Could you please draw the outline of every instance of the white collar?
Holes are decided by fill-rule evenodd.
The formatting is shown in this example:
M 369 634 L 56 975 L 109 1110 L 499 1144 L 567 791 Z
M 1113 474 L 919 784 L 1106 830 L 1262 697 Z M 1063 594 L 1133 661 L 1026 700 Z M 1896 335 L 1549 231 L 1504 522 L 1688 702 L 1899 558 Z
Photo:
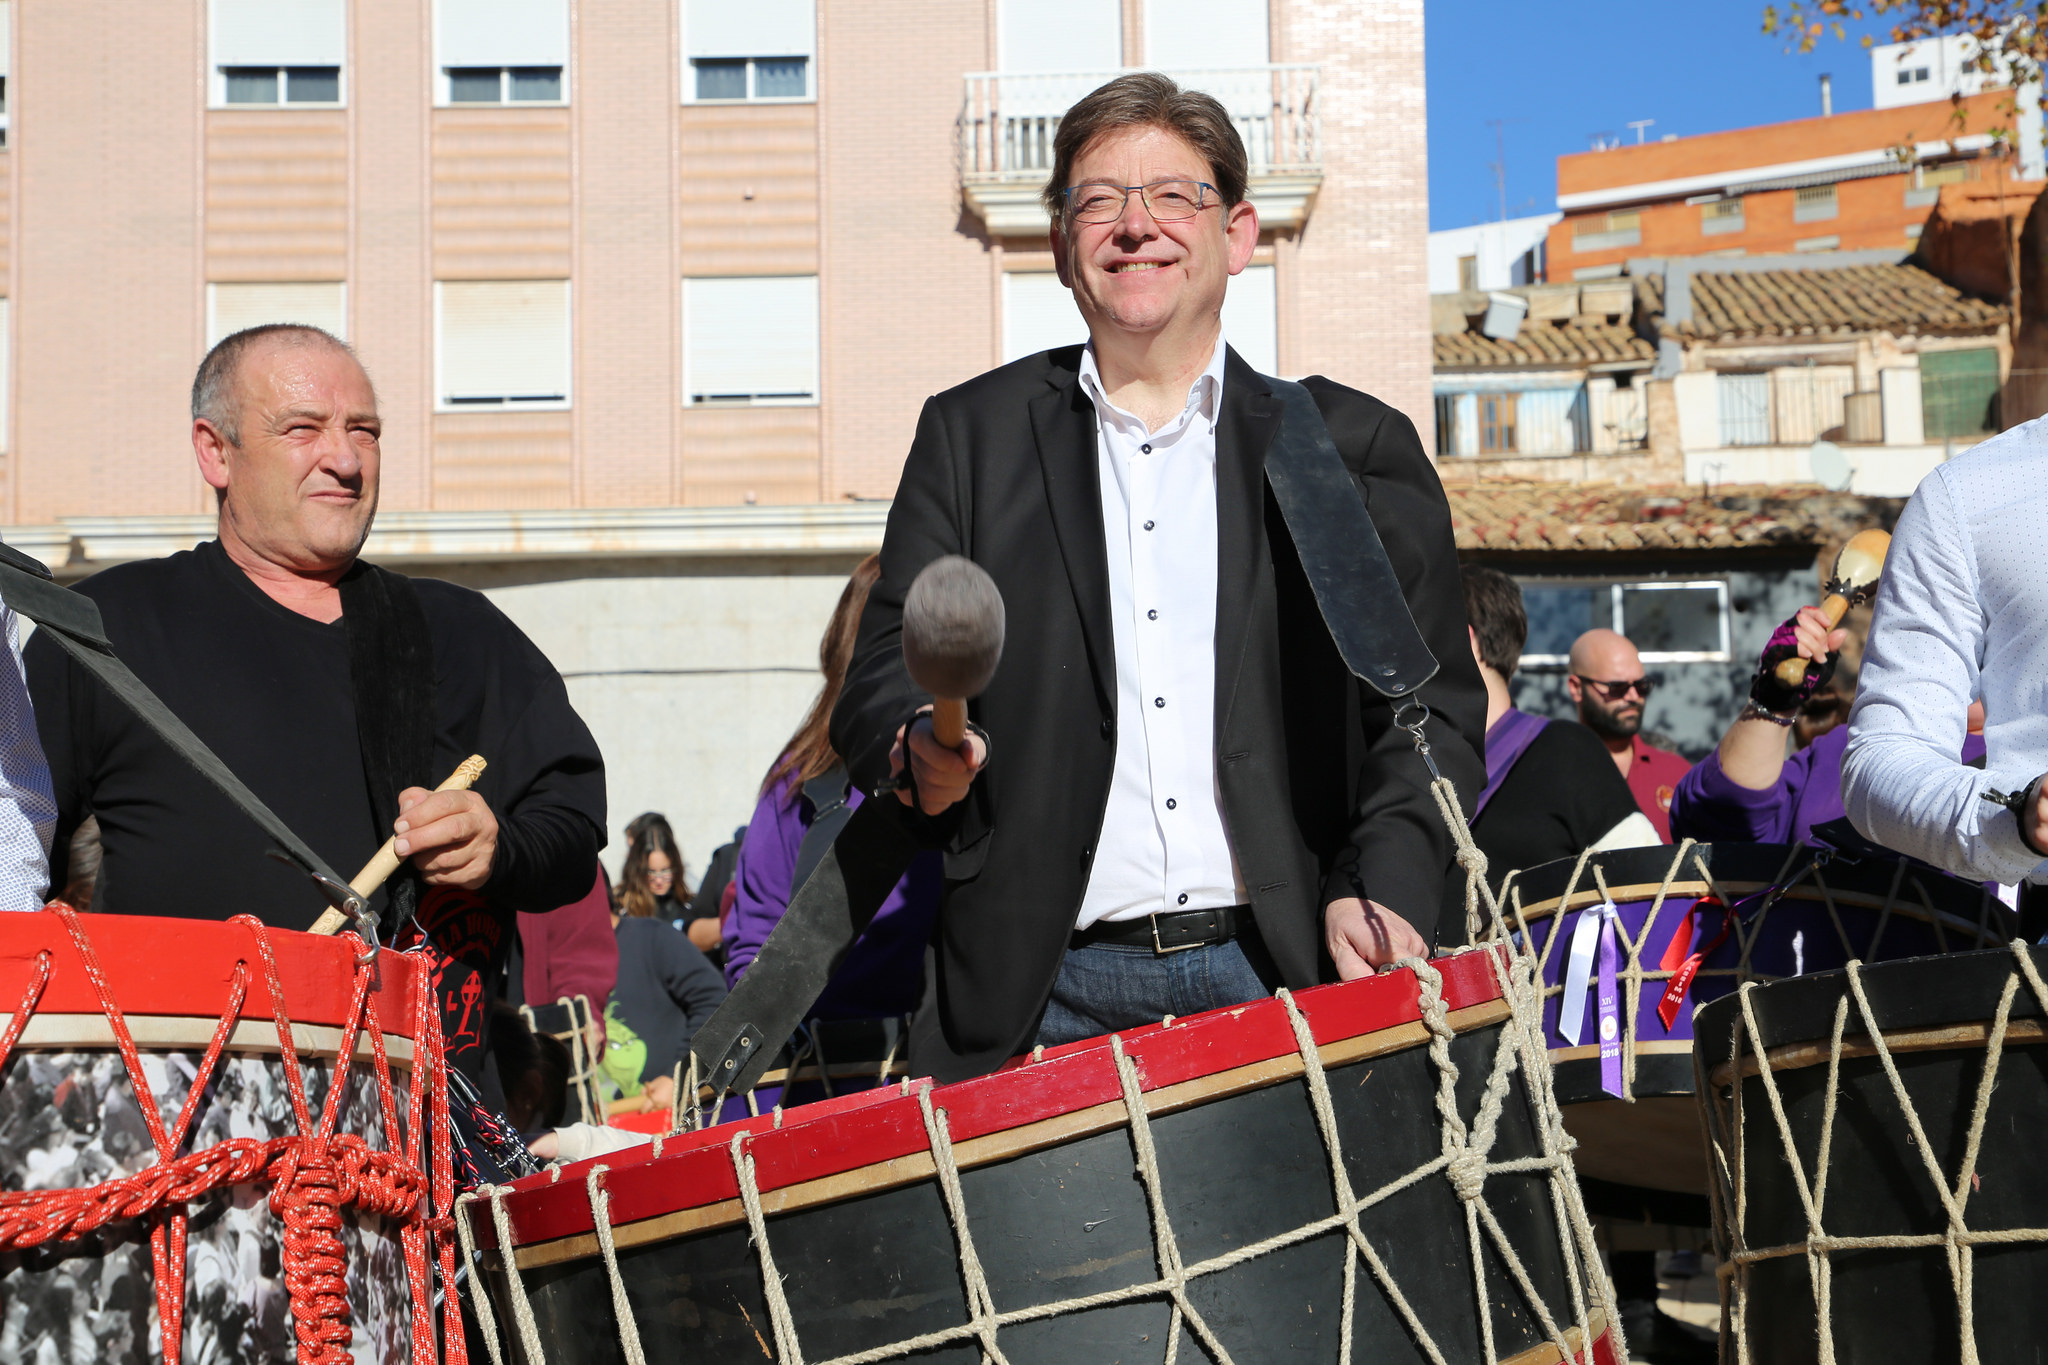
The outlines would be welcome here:
M 1220 334 L 1209 363 L 1191 384 L 1181 418 L 1167 424 L 1161 433 L 1187 420 L 1191 412 L 1199 411 L 1213 429 L 1220 412 L 1220 400 L 1227 347 L 1226 338 Z M 1144 424 L 1133 415 L 1117 407 L 1108 399 L 1097 362 L 1092 339 L 1084 348 L 1080 374 L 1080 380 L 1091 401 L 1100 411 L 1142 428 Z

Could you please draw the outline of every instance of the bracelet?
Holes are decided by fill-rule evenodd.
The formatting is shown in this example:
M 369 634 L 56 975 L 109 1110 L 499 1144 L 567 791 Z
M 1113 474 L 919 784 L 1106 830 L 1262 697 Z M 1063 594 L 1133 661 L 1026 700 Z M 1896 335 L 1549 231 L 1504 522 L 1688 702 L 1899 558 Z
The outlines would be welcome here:
M 1990 788 L 1980 794 L 1981 799 L 2008 810 L 2015 820 L 2016 832 L 2023 846 L 2038 857 L 2048 859 L 2048 852 L 2035 844 L 2026 834 L 2027 809 L 2035 804 L 2044 781 L 2048 781 L 2048 773 L 2043 773 L 2023 788 L 2008 794 Z
M 1736 719 L 1740 720 L 1763 720 L 1783 728 L 1788 728 L 1794 724 L 1798 717 L 1796 712 L 1783 715 L 1767 710 L 1751 699 Z

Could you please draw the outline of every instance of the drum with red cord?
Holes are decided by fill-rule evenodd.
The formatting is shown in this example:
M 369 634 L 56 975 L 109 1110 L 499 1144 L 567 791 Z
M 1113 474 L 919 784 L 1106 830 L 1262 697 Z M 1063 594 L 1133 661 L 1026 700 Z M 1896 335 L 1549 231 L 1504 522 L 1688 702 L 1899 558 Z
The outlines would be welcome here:
M 450 1360 L 464 1356 L 452 1295 L 435 1323 L 431 1261 L 452 1277 L 453 1253 L 436 1227 L 454 1199 L 439 1027 L 422 964 L 389 952 L 359 963 L 359 941 L 269 929 L 247 915 L 223 922 L 80 915 L 59 904 L 41 913 L 0 915 L 0 1215 L 0 1358 L 12 1361 L 260 1360 L 422 1362 L 439 1359 L 436 1335 L 451 1336 Z
M 512 1360 L 540 1363 L 892 1360 L 927 1362 L 1261 1361 L 1616 1362 L 1626 1358 L 1610 1322 L 1533 1024 L 1535 985 L 1499 952 L 1474 951 L 1359 981 L 1307 990 L 1024 1056 L 992 1075 L 946 1086 L 914 1081 L 694 1131 L 463 1197 L 456 1229 L 477 1245 L 488 1306 Z

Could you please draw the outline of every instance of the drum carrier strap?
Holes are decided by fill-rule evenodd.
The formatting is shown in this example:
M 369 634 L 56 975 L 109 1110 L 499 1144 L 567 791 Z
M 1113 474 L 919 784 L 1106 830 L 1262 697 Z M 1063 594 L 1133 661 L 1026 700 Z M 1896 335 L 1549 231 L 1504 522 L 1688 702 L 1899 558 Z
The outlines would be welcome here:
M 172 749 L 278 845 L 271 854 L 305 872 L 334 907 L 350 917 L 372 951 L 376 945 L 374 921 L 368 916 L 364 899 L 343 880 L 214 754 L 119 658 L 107 638 L 96 602 L 56 583 L 48 568 L 19 551 L 0 543 L 0 601 L 44 628 L 64 651 L 101 682 Z
M 389 831 L 398 817 L 398 793 L 409 787 L 431 788 L 436 709 L 434 658 L 431 635 L 418 594 L 409 578 L 359 560 L 339 583 L 359 745 L 375 828 Z M 387 940 L 395 937 L 417 912 L 423 884 L 419 870 L 407 860 L 389 880 L 383 934 Z

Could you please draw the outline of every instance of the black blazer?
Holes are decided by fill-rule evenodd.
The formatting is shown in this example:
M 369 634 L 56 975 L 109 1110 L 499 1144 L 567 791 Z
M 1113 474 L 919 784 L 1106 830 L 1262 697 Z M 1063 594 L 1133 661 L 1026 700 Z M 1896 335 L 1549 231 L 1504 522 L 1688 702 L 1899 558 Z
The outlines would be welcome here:
M 868 601 L 830 737 L 864 791 L 886 778 L 893 733 L 928 697 L 910 682 L 900 655 L 901 604 L 916 573 L 941 554 L 964 554 L 989 571 L 1005 600 L 1008 638 L 999 671 L 969 714 L 991 734 L 992 761 L 961 804 L 922 826 L 944 850 L 944 891 L 925 1002 L 912 1033 L 912 1068 L 946 1081 L 990 1071 L 1030 1043 L 1078 914 L 1112 779 L 1117 689 L 1093 408 L 1078 380 L 1079 346 L 1018 360 L 927 401 L 888 521 L 880 577 Z M 1432 936 L 1452 849 L 1408 734 L 1391 727 L 1392 708 L 1348 674 L 1332 643 L 1261 471 L 1282 411 L 1265 380 L 1233 352 L 1228 354 L 1218 427 L 1217 769 L 1224 819 L 1260 932 L 1286 983 L 1299 988 L 1334 976 L 1322 939 L 1322 908 L 1340 895 L 1370 896 Z M 1430 707 L 1433 755 L 1468 803 L 1483 785 L 1484 688 L 1470 653 L 1448 503 L 1411 422 L 1386 404 L 1323 378 L 1305 381 L 1361 490 L 1440 672 L 1420 693 Z

